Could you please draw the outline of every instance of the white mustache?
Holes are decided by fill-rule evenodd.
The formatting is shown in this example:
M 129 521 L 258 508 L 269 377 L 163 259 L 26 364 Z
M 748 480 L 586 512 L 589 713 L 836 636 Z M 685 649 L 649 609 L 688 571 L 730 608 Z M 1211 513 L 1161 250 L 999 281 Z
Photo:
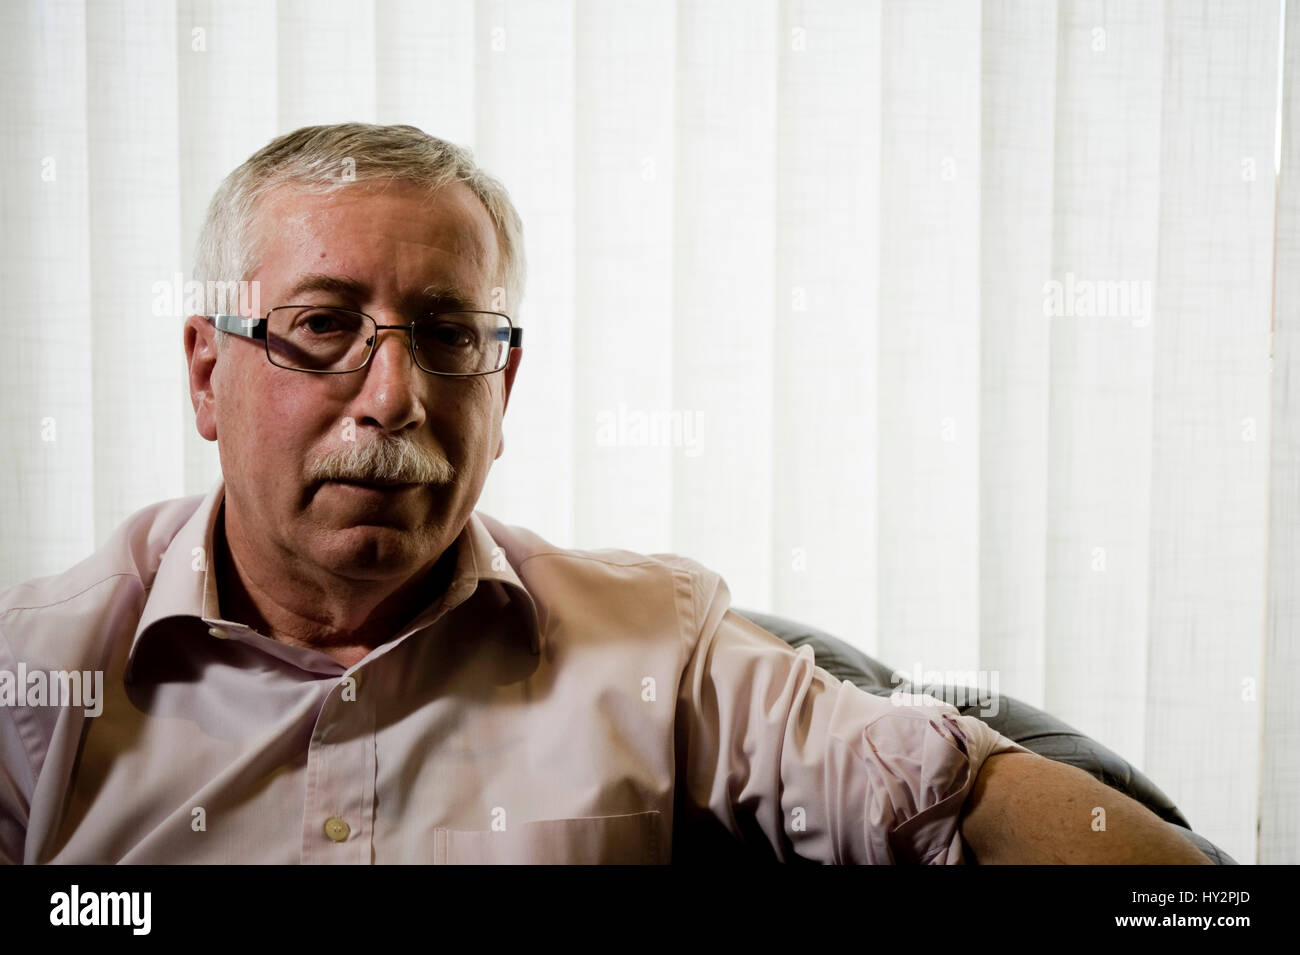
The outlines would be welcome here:
M 364 443 L 354 443 L 330 452 L 317 461 L 310 476 L 314 482 L 337 480 L 372 483 L 379 482 L 422 484 L 450 484 L 455 480 L 456 470 L 442 453 L 433 449 L 421 447 L 410 440 L 381 440 Z

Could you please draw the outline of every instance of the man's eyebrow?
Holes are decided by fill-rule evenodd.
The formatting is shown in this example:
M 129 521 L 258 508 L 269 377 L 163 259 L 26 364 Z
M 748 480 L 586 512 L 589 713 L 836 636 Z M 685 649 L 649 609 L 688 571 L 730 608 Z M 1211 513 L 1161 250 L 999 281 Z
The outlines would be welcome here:
M 288 292 L 286 296 L 291 297 L 310 292 L 325 292 L 341 295 L 359 302 L 368 298 L 370 290 L 366 284 L 351 278 L 319 273 L 304 275 Z M 463 310 L 472 311 L 478 309 L 473 299 L 455 287 L 435 283 L 406 296 L 403 304 L 413 308 L 447 310 Z
M 473 311 L 479 309 L 472 297 L 464 294 L 457 288 L 450 286 L 435 284 L 426 287 L 419 293 L 411 297 L 416 304 L 437 309 L 443 309 Z
M 318 273 L 313 273 L 304 276 L 286 293 L 289 298 L 308 292 L 330 292 L 358 300 L 365 297 L 369 291 L 365 284 L 350 278 Z

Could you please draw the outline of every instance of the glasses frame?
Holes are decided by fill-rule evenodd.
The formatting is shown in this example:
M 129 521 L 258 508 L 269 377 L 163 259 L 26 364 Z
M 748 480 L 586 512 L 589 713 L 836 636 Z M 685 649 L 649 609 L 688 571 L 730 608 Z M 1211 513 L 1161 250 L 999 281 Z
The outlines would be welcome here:
M 506 365 L 488 371 L 469 373 L 434 372 L 422 365 L 414 347 L 414 325 L 418 318 L 406 324 L 392 325 L 381 325 L 370 315 L 356 310 L 333 306 L 307 305 L 283 305 L 269 309 L 265 318 L 250 318 L 238 315 L 220 314 L 204 316 L 216 329 L 245 338 L 262 341 L 268 361 L 277 368 L 310 374 L 350 374 L 367 369 L 373 357 L 377 345 L 378 331 L 385 329 L 399 329 L 408 331 L 408 347 L 415 365 L 428 374 L 456 378 L 480 377 L 500 373 L 508 366 L 508 351 Z M 342 371 L 305 369 L 286 366 L 275 362 L 269 350 L 269 325 L 271 314 L 275 311 L 285 309 L 310 309 L 326 308 L 366 318 L 374 326 L 376 342 L 371 344 L 365 363 L 356 368 Z M 522 347 L 522 328 L 515 325 L 508 315 L 498 312 L 469 309 L 447 309 L 420 316 L 426 318 L 447 314 L 469 314 L 494 315 L 505 319 L 509 326 L 509 349 Z

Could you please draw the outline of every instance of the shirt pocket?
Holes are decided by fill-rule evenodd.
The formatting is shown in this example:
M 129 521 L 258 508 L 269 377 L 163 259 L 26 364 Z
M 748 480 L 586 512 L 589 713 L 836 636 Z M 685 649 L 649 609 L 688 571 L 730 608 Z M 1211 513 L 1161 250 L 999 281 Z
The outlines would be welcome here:
M 662 864 L 660 831 L 661 811 L 651 810 L 617 815 L 546 820 L 508 825 L 505 830 L 456 830 L 441 828 L 435 830 L 435 863 L 440 864 L 561 864 L 582 865 L 605 864 Z

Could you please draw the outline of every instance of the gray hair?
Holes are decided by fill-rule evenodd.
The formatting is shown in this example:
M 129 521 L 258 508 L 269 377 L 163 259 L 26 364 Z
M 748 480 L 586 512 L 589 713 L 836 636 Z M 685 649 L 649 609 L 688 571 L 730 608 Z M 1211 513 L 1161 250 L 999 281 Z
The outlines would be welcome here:
M 271 190 L 287 184 L 312 192 L 328 193 L 354 182 L 386 180 L 423 186 L 430 192 L 457 181 L 466 183 L 483 204 L 494 225 L 498 247 L 498 283 L 505 293 L 504 311 L 516 318 L 522 298 L 526 274 L 521 219 L 502 183 L 475 165 L 471 150 L 426 134 L 414 126 L 347 123 L 304 127 L 273 140 L 230 173 L 215 191 L 196 245 L 194 277 L 205 289 L 206 312 L 234 311 L 228 293 L 258 270 L 260 252 L 253 237 L 258 200 Z M 217 348 L 224 348 L 227 332 L 217 331 Z

